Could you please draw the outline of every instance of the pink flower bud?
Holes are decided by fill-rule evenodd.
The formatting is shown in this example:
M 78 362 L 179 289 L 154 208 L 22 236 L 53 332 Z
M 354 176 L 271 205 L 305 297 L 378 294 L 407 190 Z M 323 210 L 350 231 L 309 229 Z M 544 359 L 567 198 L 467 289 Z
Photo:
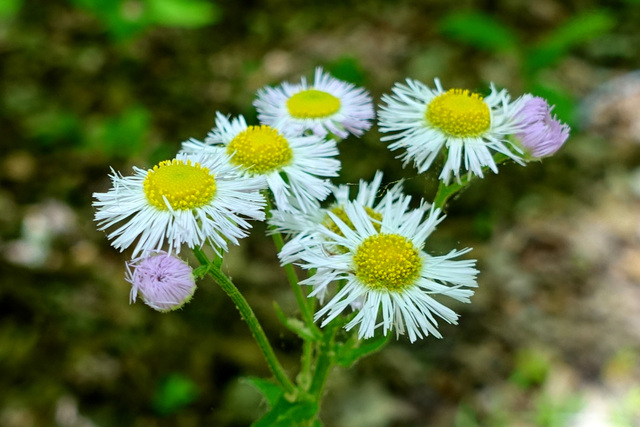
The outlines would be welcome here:
M 132 284 L 130 296 L 130 302 L 135 302 L 138 294 L 140 294 L 145 303 L 157 311 L 166 312 L 180 308 L 192 298 L 196 288 L 195 278 L 192 273 L 192 268 L 184 261 L 163 251 L 159 251 L 148 256 L 137 258 L 127 263 L 126 280 Z

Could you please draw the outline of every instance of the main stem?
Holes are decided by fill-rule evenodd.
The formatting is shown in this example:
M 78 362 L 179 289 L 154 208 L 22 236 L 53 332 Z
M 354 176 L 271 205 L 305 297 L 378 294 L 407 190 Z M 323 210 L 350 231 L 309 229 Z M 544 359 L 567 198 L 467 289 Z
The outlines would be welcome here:
M 298 277 L 292 264 L 285 264 L 283 267 L 292 290 L 295 296 L 297 303 L 300 308 L 302 316 L 306 324 L 312 331 L 317 329 L 313 320 L 313 317 L 306 298 L 303 293 L 299 283 Z M 280 233 L 273 233 L 272 238 L 279 253 L 284 245 L 284 241 Z
M 265 358 L 269 368 L 280 384 L 287 393 L 295 393 L 297 388 L 288 377 L 276 356 L 270 343 L 260 323 L 252 309 L 244 297 L 230 279 L 222 273 L 220 269 L 209 261 L 208 257 L 198 248 L 194 248 L 194 254 L 200 263 L 209 267 L 208 272 L 235 304 L 239 311 L 242 317 L 246 322 L 263 355 Z
M 304 294 L 299 284 L 299 280 L 292 264 L 285 264 L 283 267 L 291 288 L 293 292 L 305 323 L 314 335 L 320 335 L 319 329 L 314 322 L 312 312 L 309 306 L 308 300 Z M 277 250 L 279 253 L 281 251 L 284 245 L 284 240 L 281 234 L 274 231 L 272 237 Z M 266 215 L 267 219 L 271 217 L 271 210 L 273 209 L 269 197 L 266 197 L 267 202 Z

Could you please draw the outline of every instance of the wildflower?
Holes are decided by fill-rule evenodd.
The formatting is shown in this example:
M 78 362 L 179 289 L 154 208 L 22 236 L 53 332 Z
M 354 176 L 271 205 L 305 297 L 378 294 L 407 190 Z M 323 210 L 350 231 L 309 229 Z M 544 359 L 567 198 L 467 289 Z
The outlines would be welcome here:
M 378 228 L 363 206 L 351 202 L 343 208 L 351 226 L 333 213 L 328 213 L 339 229 L 339 234 L 326 227 L 321 228 L 324 239 L 309 240 L 308 245 L 300 255 L 305 269 L 316 269 L 315 274 L 300 284 L 321 285 L 325 283 L 343 281 L 344 285 L 330 301 L 315 314 L 316 320 L 324 317 L 323 327 L 355 301 L 359 301 L 361 307 L 351 321 L 345 326 L 348 331 L 359 324 L 358 336 L 366 338 L 372 337 L 376 328 L 381 326 L 385 335 L 394 328 L 398 336 L 406 332 L 411 342 L 430 334 L 441 337 L 437 329 L 437 317 L 449 323 L 457 323 L 458 314 L 433 298 L 439 295 L 446 296 L 462 302 L 468 302 L 473 291 L 468 288 L 477 286 L 475 260 L 453 260 L 459 256 L 465 254 L 471 249 L 454 250 L 443 256 L 431 256 L 424 251 L 426 239 L 442 219 L 439 210 L 432 208 L 427 218 L 423 221 L 424 210 L 407 211 L 407 203 L 397 203 L 386 205 Z M 345 251 L 330 253 L 324 249 L 329 244 L 342 247 Z M 310 296 L 320 291 L 321 287 L 317 286 Z M 378 321 L 379 312 L 383 318 Z
M 135 302 L 139 293 L 147 305 L 160 312 L 167 312 L 180 308 L 191 299 L 196 289 L 195 279 L 192 273 L 192 268 L 184 261 L 163 251 L 160 251 L 149 256 L 137 258 L 127 263 L 126 280 L 132 284 L 130 296 L 130 303 Z
M 350 185 L 341 185 L 332 187 L 334 201 L 326 208 L 317 207 L 317 209 L 307 213 L 301 212 L 289 212 L 277 210 L 271 211 L 271 216 L 268 220 L 274 231 L 288 234 L 293 237 L 284 246 L 278 255 L 283 264 L 288 264 L 300 260 L 300 254 L 308 245 L 309 240 L 317 239 L 324 240 L 320 227 L 324 226 L 336 233 L 341 234 L 340 230 L 329 214 L 331 213 L 341 219 L 347 225 L 352 226 L 345 212 L 345 207 L 350 201 Z M 371 182 L 360 181 L 357 194 L 353 202 L 363 207 L 376 227 L 379 229 L 383 211 L 388 204 L 396 203 L 402 200 L 410 201 L 410 197 L 402 194 L 402 181 L 397 183 L 385 192 L 383 197 L 377 201 L 383 176 L 382 172 L 378 171 Z M 321 288 L 316 295 L 323 304 L 328 283 L 323 283 L 317 286 Z M 325 249 L 330 252 L 339 252 L 344 250 L 340 247 L 332 247 L 328 244 Z
M 350 185 L 340 185 L 332 187 L 334 201 L 326 208 L 319 207 L 307 213 L 299 211 L 290 212 L 278 210 L 272 210 L 268 222 L 273 227 L 272 231 L 291 235 L 292 239 L 287 242 L 279 254 L 280 259 L 286 264 L 298 260 L 296 255 L 303 249 L 305 240 L 311 238 L 322 238 L 318 228 L 323 225 L 337 233 L 341 233 L 329 215 L 330 211 L 344 222 L 350 224 L 343 209 L 350 200 Z M 371 183 L 360 180 L 356 197 L 353 202 L 362 205 L 378 228 L 382 215 L 382 211 L 386 205 L 407 197 L 402 194 L 402 181 L 397 183 L 385 192 L 376 204 L 376 200 L 381 193 L 380 188 L 383 176 L 382 171 L 377 171 Z
M 543 98 L 528 96 L 526 101 L 517 115 L 522 125 L 520 131 L 515 134 L 516 139 L 521 143 L 527 153 L 536 159 L 546 157 L 555 153 L 562 146 L 569 136 L 569 126 L 560 122 L 556 116 L 551 116 L 552 107 Z
M 335 157 L 338 153 L 335 141 L 326 141 L 316 136 L 293 136 L 266 125 L 248 127 L 242 115 L 232 120 L 217 112 L 216 125 L 208 135 L 204 143 L 193 139 L 183 143 L 183 151 L 189 153 L 224 153 L 230 156 L 230 162 L 240 170 L 246 177 L 263 177 L 274 196 L 277 207 L 284 210 L 294 209 L 290 198 L 295 199 L 297 205 L 305 212 L 316 208 L 318 200 L 324 200 L 330 192 L 330 183 L 324 178 L 337 176 L 341 164 Z
M 315 71 L 314 82 L 310 86 L 303 76 L 299 84 L 292 84 L 285 82 L 276 88 L 266 87 L 258 91 L 254 105 L 257 109 L 259 122 L 300 135 L 309 130 L 314 134 L 325 137 L 329 132 L 341 138 L 345 138 L 350 134 L 358 136 L 370 128 L 375 114 L 371 97 L 367 91 L 333 77 L 318 67 Z
M 161 249 L 166 242 L 171 251 L 180 252 L 181 244 L 185 243 L 191 248 L 201 246 L 208 241 L 215 250 L 227 250 L 227 241 L 237 244 L 239 239 L 247 235 L 247 229 L 251 227 L 247 219 L 263 220 L 265 201 L 259 191 L 265 187 L 264 180 L 259 177 L 244 177 L 222 152 L 212 156 L 179 154 L 175 159 L 161 162 L 149 170 L 134 167 L 134 175 L 125 177 L 114 171 L 111 176 L 113 187 L 106 193 L 93 193 L 97 200 L 93 204 L 97 209 L 95 218 L 101 231 L 115 226 L 119 227 L 107 234 L 113 246 L 121 251 L 129 247 L 137 240 L 133 253 L 133 258 L 142 252 Z
M 522 163 L 520 149 L 507 140 L 507 136 L 520 130 L 516 115 L 521 108 L 522 98 L 510 104 L 510 98 L 505 90 L 497 91 L 492 83 L 490 95 L 485 98 L 477 94 L 461 89 L 451 89 L 445 92 L 442 87 L 439 80 L 435 79 L 435 89 L 431 89 L 419 81 L 407 79 L 405 84 L 396 83 L 390 95 L 383 95 L 382 100 L 387 104 L 382 106 L 379 115 L 380 132 L 394 132 L 394 134 L 382 137 L 383 141 L 397 140 L 388 146 L 390 150 L 406 149 L 405 153 L 400 156 L 406 164 L 412 160 L 420 173 L 428 170 L 442 149 L 446 147 L 447 151 L 446 160 L 439 179 L 448 183 L 452 174 L 459 182 L 462 168 L 466 169 L 469 173 L 483 178 L 483 167 L 489 167 L 494 173 L 499 172 L 492 156 L 492 151 L 504 154 L 518 163 Z

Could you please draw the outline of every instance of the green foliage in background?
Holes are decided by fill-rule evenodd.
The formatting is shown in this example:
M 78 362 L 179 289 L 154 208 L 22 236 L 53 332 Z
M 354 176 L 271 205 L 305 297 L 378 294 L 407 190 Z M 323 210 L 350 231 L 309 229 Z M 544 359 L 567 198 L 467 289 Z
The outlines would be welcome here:
M 124 41 L 141 34 L 147 29 L 157 26 L 183 28 L 196 28 L 213 24 L 221 18 L 221 10 L 216 4 L 206 0 L 141 0 L 137 1 L 127 0 L 70 0 L 75 6 L 92 12 L 102 23 L 112 38 L 116 41 Z
M 486 13 L 478 11 L 454 12 L 442 19 L 439 28 L 440 32 L 451 39 L 474 48 L 487 51 L 494 54 L 507 54 L 517 59 L 525 84 L 525 90 L 547 99 L 551 105 L 556 104 L 555 112 L 559 118 L 573 126 L 576 124 L 576 99 L 562 88 L 548 84 L 541 72 L 555 65 L 573 51 L 606 34 L 615 28 L 616 21 L 613 15 L 604 8 L 579 12 L 545 35 L 541 40 L 533 43 L 524 43 L 512 28 Z
M 510 51 L 518 49 L 519 43 L 518 37 L 509 27 L 487 14 L 470 10 L 469 12 L 455 12 L 443 18 L 440 22 L 440 31 L 446 36 L 465 44 L 481 49 L 487 50 L 493 52 Z
M 199 393 L 196 384 L 187 377 L 180 374 L 172 374 L 163 379 L 157 389 L 153 399 L 153 406 L 157 413 L 164 416 L 170 415 L 175 413 L 191 403 L 197 398 Z
M 112 158 L 129 158 L 140 153 L 146 142 L 151 123 L 151 117 L 149 112 L 145 107 L 138 105 L 132 105 L 117 115 L 112 117 L 108 117 L 91 123 L 87 131 L 87 144 L 88 148 L 104 154 Z
M 5 20 L 13 18 L 19 11 L 22 5 L 22 0 L 3 0 L 0 4 L 0 20 Z

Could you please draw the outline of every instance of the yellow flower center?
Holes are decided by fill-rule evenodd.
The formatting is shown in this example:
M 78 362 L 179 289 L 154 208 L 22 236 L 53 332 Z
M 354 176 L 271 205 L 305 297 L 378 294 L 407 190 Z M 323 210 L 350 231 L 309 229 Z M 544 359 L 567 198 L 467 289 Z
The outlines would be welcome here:
M 310 118 L 322 118 L 330 116 L 336 113 L 340 108 L 340 100 L 336 97 L 326 92 L 313 89 L 308 89 L 291 96 L 287 102 L 287 107 L 290 113 L 293 117 L 301 119 Z
M 488 105 L 484 102 L 482 97 L 475 93 L 471 93 L 467 90 L 457 89 L 452 89 L 434 98 L 429 104 L 425 115 L 428 122 L 433 126 L 441 130 L 448 135 L 456 137 L 476 137 L 481 135 L 489 129 L 491 123 L 490 110 Z
M 252 174 L 264 174 L 286 166 L 293 159 L 293 153 L 286 138 L 280 134 L 277 130 L 269 126 L 264 125 L 260 126 L 250 126 L 245 130 L 238 134 L 227 146 L 227 154 L 232 155 L 231 163 L 242 168 Z
M 388 234 L 383 233 L 369 236 L 358 247 L 354 256 L 355 272 L 360 281 L 370 288 L 376 290 L 401 291 L 412 285 L 420 274 L 422 263 L 419 253 L 411 241 L 404 237 L 396 234 Z
M 191 160 L 185 161 L 174 159 L 170 161 L 163 161 L 148 171 L 143 186 L 146 197 L 151 204 L 161 210 L 169 210 L 167 203 L 175 210 L 184 210 L 200 207 L 210 202 L 216 191 L 216 183 L 208 168 L 202 166 L 198 163 L 191 164 Z
M 346 224 L 350 229 L 355 230 L 354 226 L 344 209 L 344 207 L 340 205 L 337 205 L 330 209 L 330 211 Z M 382 215 L 369 207 L 365 207 L 365 211 L 372 220 L 374 228 L 379 232 L 380 230 L 380 222 L 382 219 Z M 323 224 L 330 230 L 335 233 L 343 237 L 344 235 L 336 223 L 328 215 L 327 214 Z

